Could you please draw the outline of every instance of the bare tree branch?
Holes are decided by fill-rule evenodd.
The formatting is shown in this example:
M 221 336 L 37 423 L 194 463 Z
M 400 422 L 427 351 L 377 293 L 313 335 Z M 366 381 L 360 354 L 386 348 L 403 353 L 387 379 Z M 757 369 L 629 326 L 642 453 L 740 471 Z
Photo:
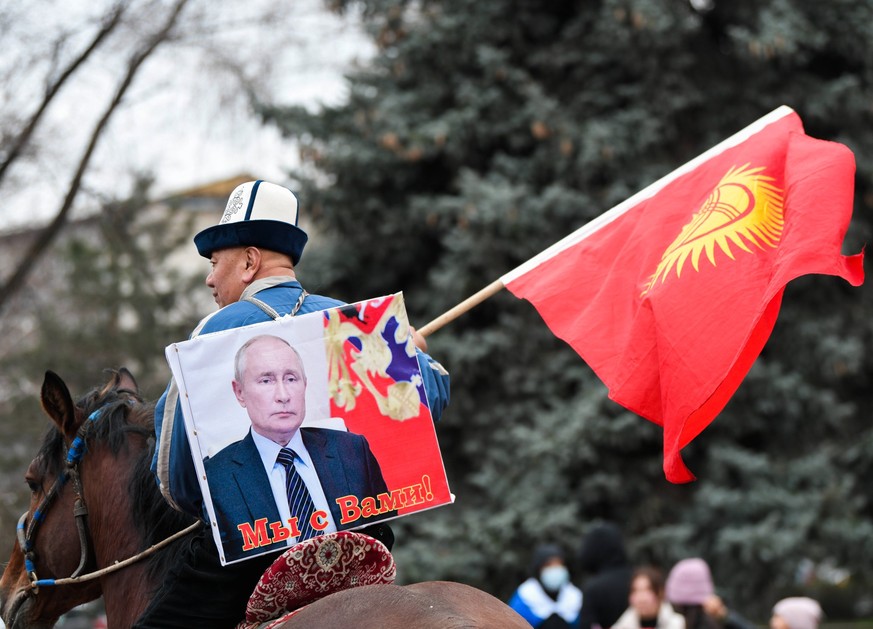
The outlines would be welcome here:
M 16 161 L 32 136 L 38 124 L 62 86 L 90 56 L 116 27 L 120 22 L 126 6 L 126 2 L 120 1 L 104 19 L 102 25 L 88 46 L 73 60 L 56 79 L 48 84 L 41 102 L 19 134 L 11 141 L 9 149 L 0 165 L 0 182 L 2 182 L 8 167 Z
M 130 59 L 125 76 L 120 82 L 113 98 L 92 132 L 89 142 L 80 159 L 62 205 L 52 222 L 42 231 L 28 249 L 7 281 L 0 289 L 0 313 L 12 297 L 21 288 L 40 257 L 61 231 L 80 189 L 82 179 L 89 165 L 95 149 L 108 124 L 143 63 L 156 49 L 170 37 L 182 11 L 189 0 L 177 0 L 163 27 L 150 38 Z

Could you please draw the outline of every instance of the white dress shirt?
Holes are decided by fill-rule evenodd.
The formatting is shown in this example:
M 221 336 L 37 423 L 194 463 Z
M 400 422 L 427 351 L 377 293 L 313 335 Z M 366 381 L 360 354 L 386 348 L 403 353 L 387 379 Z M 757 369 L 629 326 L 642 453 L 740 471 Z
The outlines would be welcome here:
M 286 490 L 286 468 L 276 460 L 282 447 L 290 448 L 296 453 L 295 462 L 295 469 L 302 479 L 310 493 L 316 511 L 321 511 L 327 514 L 328 526 L 322 531 L 328 534 L 337 530 L 332 518 L 328 500 L 324 492 L 310 456 L 304 444 L 299 429 L 295 432 L 288 444 L 282 446 L 252 430 L 252 438 L 261 458 L 270 483 L 272 493 L 284 526 L 292 516 L 290 512 Z M 289 546 L 296 543 L 296 538 L 291 538 L 287 541 Z

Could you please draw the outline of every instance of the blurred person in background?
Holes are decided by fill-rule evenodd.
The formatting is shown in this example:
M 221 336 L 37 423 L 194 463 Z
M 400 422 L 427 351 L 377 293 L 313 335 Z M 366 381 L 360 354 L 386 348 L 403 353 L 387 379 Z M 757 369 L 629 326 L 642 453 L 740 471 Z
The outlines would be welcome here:
M 735 611 L 728 608 L 720 597 L 716 594 L 710 569 L 707 563 L 702 558 L 688 558 L 680 561 L 672 568 L 666 582 L 666 597 L 676 611 L 682 614 L 685 619 L 686 629 L 754 629 L 754 625 Z
M 535 549 L 529 570 L 530 576 L 519 586 L 510 600 L 509 605 L 536 629 L 565 629 L 578 627 L 579 617 L 583 599 L 581 590 L 570 582 L 570 575 L 563 551 L 559 546 L 552 544 L 542 544 Z
M 665 598 L 663 573 L 655 567 L 643 566 L 633 572 L 629 597 L 629 606 L 611 629 L 685 629 L 685 621 L 683 616 L 675 611 Z
M 770 629 L 818 629 L 823 614 L 819 603 L 813 599 L 806 597 L 789 597 L 781 600 L 774 606 L 769 624 Z
M 613 625 L 627 608 L 633 567 L 628 560 L 621 531 L 615 524 L 606 522 L 596 525 L 587 533 L 583 540 L 579 555 L 579 563 L 582 570 L 588 575 L 582 586 L 583 603 L 580 621 L 580 629 L 600 628 L 607 629 Z

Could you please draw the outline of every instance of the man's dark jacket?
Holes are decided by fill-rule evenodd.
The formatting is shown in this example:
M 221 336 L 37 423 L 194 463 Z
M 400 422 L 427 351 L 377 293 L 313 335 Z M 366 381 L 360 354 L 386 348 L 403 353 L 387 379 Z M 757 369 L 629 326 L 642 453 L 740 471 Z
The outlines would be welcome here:
M 250 431 L 245 438 L 227 446 L 205 462 L 206 474 L 215 511 L 226 559 L 232 561 L 243 557 L 243 535 L 237 527 L 245 522 L 254 527 L 255 520 L 266 518 L 268 525 L 281 520 L 261 458 Z M 363 435 L 328 429 L 301 428 L 300 432 L 331 509 L 331 517 L 338 530 L 353 528 L 396 515 L 392 512 L 368 519 L 341 524 L 342 514 L 336 499 L 346 496 L 356 496 L 358 503 L 366 497 L 377 498 L 378 494 L 388 492 L 380 467 Z M 253 549 L 253 555 L 285 546 L 286 541 Z
M 629 606 L 630 581 L 633 569 L 627 558 L 620 530 L 614 524 L 607 523 L 596 526 L 584 538 L 579 557 L 581 569 L 589 576 L 583 584 L 583 604 L 580 617 L 580 629 L 590 629 L 598 626 L 604 629 L 609 629 Z

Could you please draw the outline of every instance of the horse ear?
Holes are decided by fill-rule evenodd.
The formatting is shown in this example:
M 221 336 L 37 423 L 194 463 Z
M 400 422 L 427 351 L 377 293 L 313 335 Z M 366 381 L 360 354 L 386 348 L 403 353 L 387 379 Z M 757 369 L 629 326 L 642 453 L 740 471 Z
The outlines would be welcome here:
M 67 387 L 63 380 L 52 371 L 47 370 L 41 390 L 41 406 L 57 426 L 62 433 L 70 437 L 75 434 L 77 428 L 74 403 Z
M 123 367 L 121 367 L 116 374 L 116 382 L 115 389 L 124 389 L 132 392 L 138 395 L 138 386 L 136 381 L 130 371 Z

